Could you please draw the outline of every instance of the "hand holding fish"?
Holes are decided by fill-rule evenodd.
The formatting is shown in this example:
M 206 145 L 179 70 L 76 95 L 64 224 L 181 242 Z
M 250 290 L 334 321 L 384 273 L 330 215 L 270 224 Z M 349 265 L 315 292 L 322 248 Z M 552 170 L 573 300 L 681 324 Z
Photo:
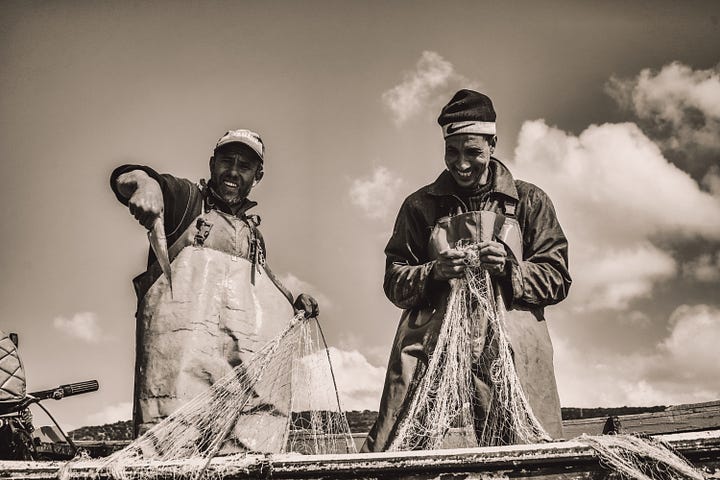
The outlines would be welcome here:
M 154 221 L 162 215 L 164 206 L 162 191 L 157 181 L 141 170 L 134 170 L 125 173 L 117 177 L 117 184 L 118 190 L 127 200 L 127 205 L 131 213 L 138 221 L 143 226 L 149 230 L 153 227 Z

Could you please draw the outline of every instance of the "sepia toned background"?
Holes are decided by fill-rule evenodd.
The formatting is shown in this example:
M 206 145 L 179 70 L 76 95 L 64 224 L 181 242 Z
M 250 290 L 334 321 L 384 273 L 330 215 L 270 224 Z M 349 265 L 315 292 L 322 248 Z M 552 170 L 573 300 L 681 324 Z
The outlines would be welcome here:
M 720 5 L 716 2 L 519 2 L 329 1 L 141 2 L 5 1 L 0 4 L 0 272 L 0 330 L 18 332 L 30 390 L 96 377 L 101 391 L 50 405 L 64 426 L 75 427 L 131 418 L 135 301 L 130 279 L 144 269 L 147 247 L 145 232 L 115 199 L 108 186 L 109 173 L 120 163 L 137 162 L 192 180 L 208 177 L 207 163 L 217 137 L 233 127 L 258 130 L 267 145 L 264 180 L 254 190 L 271 265 L 294 292 L 309 291 L 320 301 L 321 321 L 329 337 L 345 409 L 377 409 L 390 347 L 400 313 L 383 295 L 384 249 L 402 198 L 435 179 L 444 166 L 442 134 L 435 121 L 442 105 L 461 87 L 476 88 L 492 97 L 498 114 L 498 155 L 517 177 L 539 185 L 550 195 L 569 239 L 573 285 L 569 299 L 545 312 L 555 347 L 555 365 L 563 406 L 662 405 L 720 399 L 720 136 Z

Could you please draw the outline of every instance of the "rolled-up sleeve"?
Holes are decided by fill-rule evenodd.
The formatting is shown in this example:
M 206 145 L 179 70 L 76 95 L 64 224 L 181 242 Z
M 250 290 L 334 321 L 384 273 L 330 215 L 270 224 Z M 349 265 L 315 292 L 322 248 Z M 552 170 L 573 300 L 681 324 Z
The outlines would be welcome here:
M 182 197 L 184 201 L 189 195 L 188 190 L 191 184 L 188 180 L 177 178 L 168 174 L 160 174 L 150 167 L 142 165 L 125 164 L 118 167 L 111 173 L 110 180 L 110 185 L 113 192 L 119 201 L 124 205 L 128 205 L 128 199 L 125 199 L 119 192 L 117 185 L 117 180 L 122 174 L 137 170 L 143 171 L 151 178 L 157 181 L 161 188 L 166 205 L 176 197 Z
M 510 271 L 513 296 L 511 307 L 519 309 L 533 309 L 555 304 L 566 298 L 572 281 L 568 267 L 568 241 L 559 223 L 551 200 L 541 189 L 534 187 L 528 192 L 524 218 L 520 220 L 523 233 L 523 260 L 512 264 Z

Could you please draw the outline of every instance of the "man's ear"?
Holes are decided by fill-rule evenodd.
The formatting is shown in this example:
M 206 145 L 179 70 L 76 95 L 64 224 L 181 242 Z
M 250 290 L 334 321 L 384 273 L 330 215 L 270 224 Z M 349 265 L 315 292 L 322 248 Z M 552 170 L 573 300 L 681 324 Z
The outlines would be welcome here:
M 258 168 L 255 175 L 254 185 L 255 185 L 260 182 L 261 179 L 263 178 L 264 172 L 262 168 Z
M 211 171 L 214 169 L 215 159 L 214 155 L 210 157 L 209 162 L 209 167 Z
M 493 135 L 489 142 L 490 146 L 494 148 L 496 147 L 497 143 L 497 136 L 495 135 Z

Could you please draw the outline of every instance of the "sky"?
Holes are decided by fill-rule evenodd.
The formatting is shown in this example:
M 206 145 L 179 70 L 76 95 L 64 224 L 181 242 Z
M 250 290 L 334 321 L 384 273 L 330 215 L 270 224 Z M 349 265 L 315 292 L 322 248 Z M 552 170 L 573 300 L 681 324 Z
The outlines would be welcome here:
M 227 129 L 250 128 L 260 133 L 267 147 L 264 180 L 253 190 L 271 267 L 294 293 L 309 292 L 319 300 L 323 325 L 330 344 L 345 409 L 377 409 L 390 348 L 401 312 L 383 295 L 384 249 L 402 200 L 442 172 L 444 146 L 436 115 L 458 88 L 474 88 L 492 97 L 498 116 L 498 157 L 520 178 L 540 186 L 551 197 L 570 243 L 570 267 L 574 282 L 567 300 L 545 311 L 555 350 L 555 366 L 562 405 L 570 407 L 665 405 L 720 400 L 720 94 L 720 4 L 713 2 L 638 1 L 634 2 L 324 1 L 140 2 L 3 1 L 0 5 L 0 216 L 2 224 L 0 330 L 17 332 L 30 391 L 93 378 L 102 385 L 98 392 L 47 404 L 63 426 L 74 427 L 131 418 L 135 299 L 130 279 L 145 269 L 147 235 L 109 190 L 109 175 L 116 166 L 133 161 L 192 180 L 208 177 L 208 161 L 214 144 Z M 50 423 L 37 412 L 36 424 Z

